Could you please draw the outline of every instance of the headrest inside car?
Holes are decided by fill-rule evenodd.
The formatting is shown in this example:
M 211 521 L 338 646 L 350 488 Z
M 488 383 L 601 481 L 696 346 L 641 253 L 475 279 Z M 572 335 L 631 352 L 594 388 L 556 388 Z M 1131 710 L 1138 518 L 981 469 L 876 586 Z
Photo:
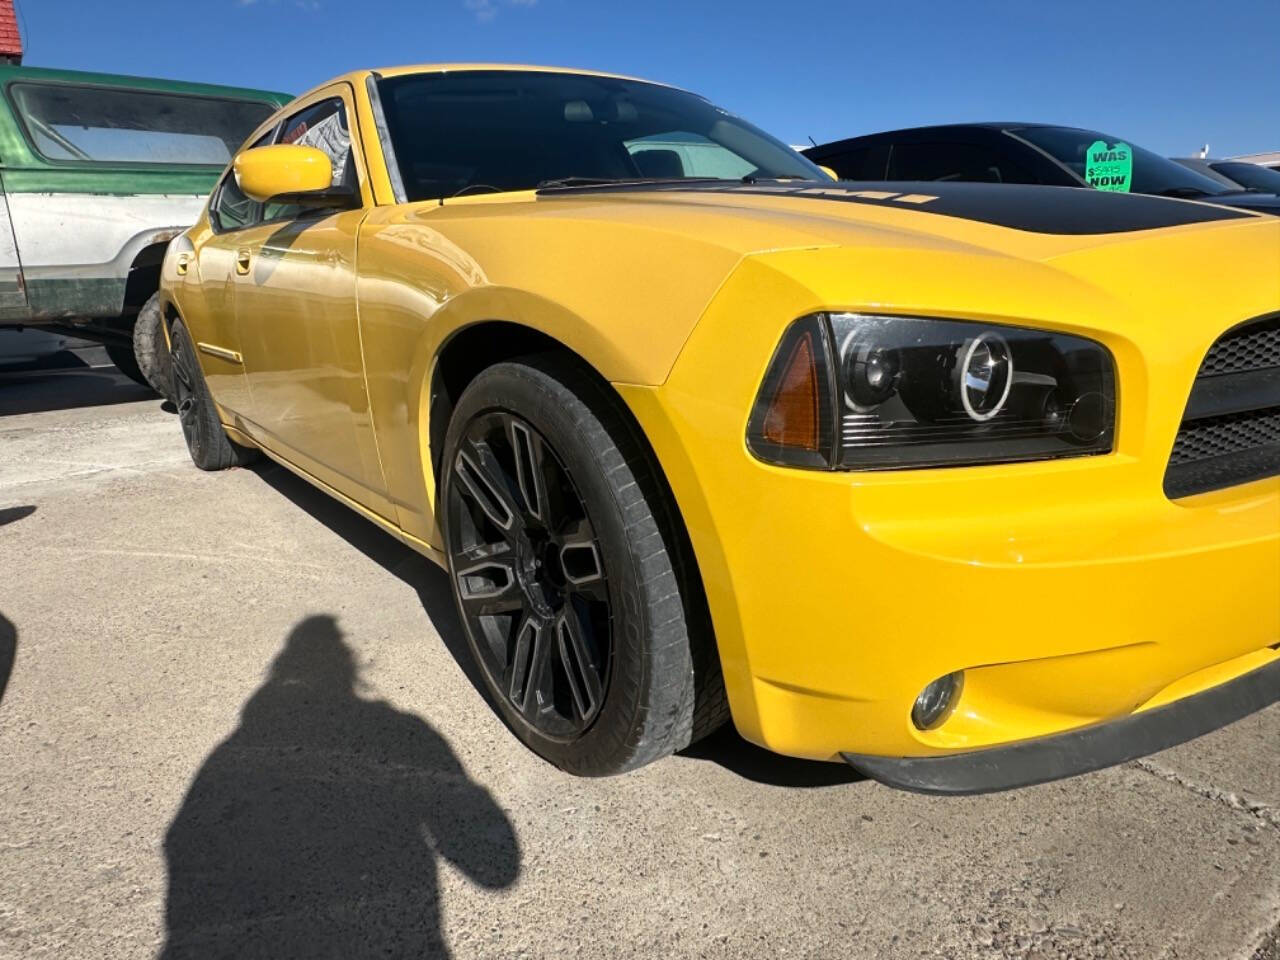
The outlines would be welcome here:
M 567 122 L 591 122 L 594 118 L 590 105 L 586 101 L 580 100 L 566 102 L 564 108 L 564 117 Z
M 682 160 L 677 151 L 668 149 L 648 149 L 638 151 L 631 156 L 634 161 L 641 176 L 648 178 L 680 178 L 685 176 Z

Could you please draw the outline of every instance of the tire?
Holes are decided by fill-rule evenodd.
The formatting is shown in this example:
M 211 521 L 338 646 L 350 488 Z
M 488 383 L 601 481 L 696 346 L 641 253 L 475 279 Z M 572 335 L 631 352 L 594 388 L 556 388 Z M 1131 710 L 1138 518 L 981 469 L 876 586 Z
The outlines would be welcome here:
M 541 757 L 577 776 L 605 776 L 629 771 L 683 748 L 727 715 L 717 653 L 683 528 L 675 517 L 668 490 L 641 435 L 611 390 L 591 370 L 558 355 L 540 355 L 489 367 L 459 397 L 445 440 L 441 508 L 451 586 L 472 654 L 496 707 L 516 735 Z
M 211 471 L 246 465 L 260 457 L 260 451 L 240 445 L 231 440 L 222 426 L 195 354 L 194 346 L 182 322 L 176 321 L 171 331 L 175 400 L 185 440 L 193 463 L 202 470 Z
M 133 331 L 133 348 L 136 364 L 147 383 L 166 400 L 176 403 L 173 381 L 172 359 L 163 334 L 163 315 L 157 293 L 147 300 L 137 316 Z
M 149 389 L 154 389 L 139 368 L 132 345 L 111 343 L 103 345 L 110 359 L 115 366 L 130 379 Z

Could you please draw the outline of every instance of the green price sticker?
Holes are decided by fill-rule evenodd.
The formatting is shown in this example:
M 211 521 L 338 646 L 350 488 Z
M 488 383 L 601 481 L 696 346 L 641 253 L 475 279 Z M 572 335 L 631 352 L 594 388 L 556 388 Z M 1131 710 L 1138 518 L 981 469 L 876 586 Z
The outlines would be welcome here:
M 1109 191 L 1130 192 L 1132 177 L 1132 148 L 1122 141 L 1110 146 L 1103 140 L 1097 140 L 1087 148 L 1085 178 L 1090 186 L 1100 190 Z

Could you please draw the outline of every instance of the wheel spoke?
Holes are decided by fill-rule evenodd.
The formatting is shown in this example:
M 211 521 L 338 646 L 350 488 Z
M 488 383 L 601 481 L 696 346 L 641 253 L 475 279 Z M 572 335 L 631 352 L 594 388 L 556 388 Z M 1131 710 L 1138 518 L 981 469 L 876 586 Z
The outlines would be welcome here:
M 517 472 L 517 483 L 527 513 L 546 527 L 549 523 L 551 508 L 548 492 L 549 488 L 544 447 L 541 438 L 522 422 L 511 417 L 508 421 L 508 438 L 512 446 Z
M 523 604 L 523 597 L 516 578 L 514 557 L 509 556 L 495 556 L 479 561 L 457 572 L 456 576 L 460 599 L 465 609 L 473 616 L 489 616 L 512 612 L 521 608 Z
M 181 354 L 176 354 L 174 360 L 173 367 L 175 374 L 183 387 L 190 391 L 193 389 L 192 381 L 185 365 L 185 355 Z
M 456 474 L 464 490 L 490 521 L 508 538 L 513 533 L 517 516 L 516 508 L 511 496 L 509 483 L 504 471 L 485 443 L 469 442 L 458 453 L 455 464 Z
M 585 720 L 594 715 L 599 706 L 601 698 L 601 684 L 594 657 L 589 650 L 579 617 L 571 603 L 565 605 L 555 620 L 555 629 L 558 651 L 576 711 L 580 719 Z
M 507 688 L 512 704 L 533 723 L 541 708 L 538 693 L 544 684 L 548 657 L 553 641 L 547 622 L 534 616 L 526 616 L 518 627 L 512 654 L 508 666 Z

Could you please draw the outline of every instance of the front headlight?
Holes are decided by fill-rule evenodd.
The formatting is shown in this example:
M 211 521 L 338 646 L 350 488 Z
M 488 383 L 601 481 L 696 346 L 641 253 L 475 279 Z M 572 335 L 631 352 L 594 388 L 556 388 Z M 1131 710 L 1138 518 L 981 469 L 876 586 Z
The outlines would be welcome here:
M 800 318 L 788 329 L 770 365 L 748 424 L 748 446 L 759 458 L 770 462 L 830 469 L 892 469 L 1032 460 L 1110 452 L 1114 441 L 1115 384 L 1113 359 L 1103 345 L 1083 338 L 1042 330 L 974 322 L 833 312 Z

